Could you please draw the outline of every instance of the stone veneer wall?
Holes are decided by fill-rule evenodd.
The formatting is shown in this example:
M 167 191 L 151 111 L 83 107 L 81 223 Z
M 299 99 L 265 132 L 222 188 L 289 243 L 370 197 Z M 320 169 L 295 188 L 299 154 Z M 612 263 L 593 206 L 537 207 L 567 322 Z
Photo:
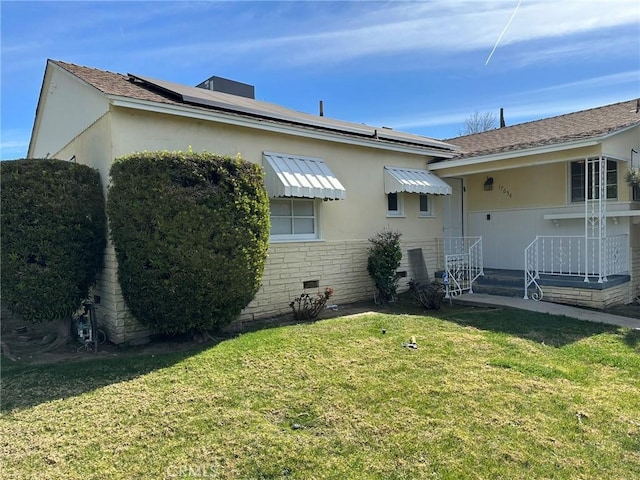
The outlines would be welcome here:
M 636 297 L 640 297 L 640 247 L 638 248 L 631 248 L 631 289 L 629 302 L 633 301 Z
M 367 271 L 367 251 L 370 245 L 369 240 L 349 240 L 345 241 L 319 241 L 271 244 L 261 286 L 253 301 L 244 309 L 239 318 L 227 327 L 226 331 L 238 331 L 270 323 L 268 319 L 290 313 L 289 303 L 303 292 L 314 294 L 330 287 L 334 289 L 334 295 L 328 303 L 342 305 L 364 300 L 372 300 L 375 289 Z M 150 331 L 136 321 L 126 307 L 117 278 L 117 264 L 114 247 L 110 244 L 105 255 L 105 266 L 94 294 L 100 296 L 100 303 L 96 305 L 100 326 L 107 331 L 109 340 L 117 344 L 134 341 L 149 335 Z M 407 249 L 422 248 L 429 274 L 433 278 L 435 270 L 443 263 L 439 259 L 441 247 L 436 239 L 402 239 L 403 257 L 399 271 L 406 271 L 408 275 L 400 280 L 399 291 L 406 291 L 408 281 L 413 277 L 408 261 Z M 318 280 L 318 288 L 304 290 L 303 281 Z
M 239 330 L 258 325 L 266 318 L 291 313 L 289 303 L 303 292 L 311 294 L 324 291 L 326 287 L 334 288 L 334 295 L 328 303 L 339 305 L 365 300 L 373 300 L 375 288 L 367 272 L 367 253 L 370 243 L 366 240 L 289 243 L 271 244 L 261 288 L 252 302 L 242 313 L 240 317 L 228 327 L 232 330 Z M 407 271 L 407 276 L 400 280 L 399 291 L 408 289 L 408 282 L 413 276 L 408 262 L 407 249 L 422 248 L 429 273 L 432 277 L 437 265 L 438 246 L 435 239 L 419 240 L 402 240 L 403 257 L 399 271 Z M 304 290 L 303 281 L 318 280 L 318 287 Z
M 103 269 L 98 279 L 97 286 L 94 290 L 94 297 L 99 296 L 99 303 L 95 303 L 99 327 L 106 331 L 108 339 L 113 343 L 120 344 L 149 336 L 151 332 L 145 327 L 138 323 L 126 307 L 117 276 L 117 263 L 114 245 L 109 241 L 105 252 Z
M 571 287 L 543 286 L 544 295 L 543 300 L 548 302 L 600 309 L 604 309 L 610 306 L 618 304 L 625 304 L 629 302 L 630 281 L 611 288 L 601 290 L 593 289 L 583 289 Z

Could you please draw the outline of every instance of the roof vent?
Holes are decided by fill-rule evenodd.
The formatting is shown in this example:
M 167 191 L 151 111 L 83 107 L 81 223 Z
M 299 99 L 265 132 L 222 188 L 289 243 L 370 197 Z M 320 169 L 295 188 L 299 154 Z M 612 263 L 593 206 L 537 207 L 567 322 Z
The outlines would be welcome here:
M 213 76 L 196 86 L 198 87 L 212 91 L 225 93 L 248 98 L 255 99 L 255 86 L 216 76 Z

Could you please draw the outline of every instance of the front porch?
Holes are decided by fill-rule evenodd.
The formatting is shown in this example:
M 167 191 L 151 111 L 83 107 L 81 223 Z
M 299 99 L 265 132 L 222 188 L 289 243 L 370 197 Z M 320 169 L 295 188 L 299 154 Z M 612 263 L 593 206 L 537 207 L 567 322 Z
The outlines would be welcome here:
M 544 294 L 542 299 L 548 302 L 599 309 L 606 309 L 612 305 L 628 303 L 631 289 L 631 277 L 627 274 L 610 275 L 606 282 L 599 282 L 597 276 L 590 277 L 586 283 L 584 277 L 561 275 L 545 274 L 541 273 L 537 281 Z M 484 276 L 478 277 L 473 286 L 474 293 L 524 298 L 524 286 L 525 272 L 521 270 L 509 270 L 484 268 Z M 530 284 L 527 297 L 531 297 L 535 287 Z

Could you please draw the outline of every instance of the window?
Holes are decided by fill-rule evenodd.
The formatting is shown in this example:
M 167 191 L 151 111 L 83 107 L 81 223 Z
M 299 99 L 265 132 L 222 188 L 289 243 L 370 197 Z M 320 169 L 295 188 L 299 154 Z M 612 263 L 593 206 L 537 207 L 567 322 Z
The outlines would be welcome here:
M 387 212 L 387 216 L 403 216 L 404 212 L 403 211 L 403 198 L 401 193 L 388 193 L 387 196 L 387 201 L 388 207 Z
M 431 197 L 426 194 L 419 194 L 419 217 L 428 217 L 433 216 L 431 206 Z
M 272 240 L 305 240 L 318 238 L 317 231 L 317 215 L 315 201 L 310 199 L 282 198 L 270 198 L 270 211 L 271 229 L 270 234 Z
M 571 162 L 571 202 L 579 202 L 585 200 L 585 168 L 586 162 L 584 160 Z M 607 160 L 606 177 L 606 185 L 607 199 L 617 199 L 617 164 L 615 161 Z M 598 188 L 598 180 L 597 163 L 589 165 L 588 178 L 589 184 L 591 186 L 593 175 L 596 175 L 595 181 Z M 588 198 L 592 200 L 592 192 L 590 187 L 588 193 Z M 598 194 L 596 190 L 596 199 Z
M 632 187 L 632 197 L 633 201 L 640 201 L 640 186 L 637 185 Z

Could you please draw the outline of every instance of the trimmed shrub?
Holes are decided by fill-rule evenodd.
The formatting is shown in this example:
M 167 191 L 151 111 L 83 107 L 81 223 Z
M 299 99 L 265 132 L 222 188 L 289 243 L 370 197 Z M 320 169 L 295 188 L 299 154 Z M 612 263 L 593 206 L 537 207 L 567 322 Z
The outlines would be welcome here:
M 1 254 L 2 266 L 1 281 L 3 305 L 26 321 L 36 322 L 69 318 L 87 297 L 102 264 L 106 238 L 105 204 L 99 173 L 88 166 L 52 159 L 22 159 L 0 162 L 1 200 Z
M 214 330 L 232 321 L 253 298 L 259 287 L 267 255 L 269 232 L 269 207 L 261 167 L 252 163 L 209 153 L 159 152 L 144 152 L 116 159 L 111 169 L 111 183 L 108 194 L 107 207 L 112 237 L 117 254 L 119 283 L 127 306 L 138 321 L 160 333 L 181 333 L 191 330 Z
M 399 279 L 396 272 L 400 264 L 402 256 L 400 244 L 401 233 L 389 229 L 385 229 L 368 240 L 372 244 L 368 250 L 368 263 L 367 267 L 369 275 L 371 276 L 378 291 L 378 298 L 383 303 L 387 303 L 393 299 L 396 294 L 398 281 Z
M 441 303 L 444 298 L 446 293 L 445 286 L 441 283 L 437 281 L 434 281 L 427 285 L 424 285 L 417 281 L 412 281 L 409 282 L 410 291 L 415 300 L 427 310 L 435 309 L 436 310 L 440 309 Z
M 315 319 L 325 307 L 327 301 L 333 294 L 333 290 L 331 287 L 327 287 L 324 292 L 318 292 L 316 296 L 314 297 L 307 293 L 303 293 L 292 301 L 289 305 L 293 312 L 294 320 L 302 321 Z

